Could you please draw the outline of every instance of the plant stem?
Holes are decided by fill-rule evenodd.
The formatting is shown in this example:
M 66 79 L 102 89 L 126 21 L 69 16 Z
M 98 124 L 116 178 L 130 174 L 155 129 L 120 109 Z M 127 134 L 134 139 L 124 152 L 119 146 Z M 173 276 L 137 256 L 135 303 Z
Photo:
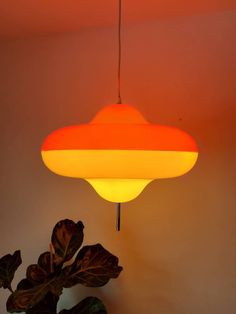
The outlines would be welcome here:
M 52 243 L 50 243 L 50 271 L 52 274 L 54 270 L 53 263 L 53 250 Z

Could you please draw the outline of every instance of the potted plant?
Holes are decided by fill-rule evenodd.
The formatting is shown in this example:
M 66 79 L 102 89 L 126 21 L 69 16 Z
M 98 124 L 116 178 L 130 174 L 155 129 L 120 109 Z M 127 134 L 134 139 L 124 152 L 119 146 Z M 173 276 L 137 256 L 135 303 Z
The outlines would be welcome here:
M 89 287 L 99 287 L 104 285 L 112 278 L 117 278 L 123 268 L 118 265 L 118 258 L 109 252 L 100 244 L 90 245 L 80 248 L 82 244 L 84 235 L 83 234 L 84 224 L 80 221 L 76 223 L 70 219 L 66 219 L 58 222 L 54 227 L 51 238 L 50 250 L 41 254 L 38 259 L 37 264 L 29 265 L 26 272 L 26 277 L 18 283 L 14 292 L 11 285 L 15 272 L 22 262 L 20 250 L 16 251 L 13 255 L 7 254 L 0 259 L 0 288 L 9 289 L 11 293 L 7 301 L 6 307 L 9 313 L 20 312 L 24 312 L 27 314 L 57 314 L 57 304 L 64 288 L 69 288 L 75 285 L 80 284 Z M 108 313 L 102 301 L 95 297 L 88 297 L 69 310 L 63 310 L 58 314 L 103 314 Z

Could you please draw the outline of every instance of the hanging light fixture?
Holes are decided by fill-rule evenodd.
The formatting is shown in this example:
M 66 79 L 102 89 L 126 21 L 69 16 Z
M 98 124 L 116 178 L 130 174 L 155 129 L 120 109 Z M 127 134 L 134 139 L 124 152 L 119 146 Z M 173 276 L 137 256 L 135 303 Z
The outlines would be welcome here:
M 130 201 L 137 197 L 150 182 L 156 179 L 177 177 L 186 173 L 193 167 L 197 160 L 198 154 L 197 146 L 193 138 L 185 132 L 173 127 L 150 124 L 134 107 L 122 103 L 120 88 L 121 50 L 121 0 L 119 1 L 118 53 L 118 103 L 106 106 L 97 113 L 93 120 L 87 124 L 64 127 L 53 132 L 46 138 L 42 146 L 42 158 L 46 166 L 56 174 L 69 177 L 82 178 L 89 182 L 100 196 L 109 201 L 117 203 L 117 230 L 120 230 L 120 203 Z

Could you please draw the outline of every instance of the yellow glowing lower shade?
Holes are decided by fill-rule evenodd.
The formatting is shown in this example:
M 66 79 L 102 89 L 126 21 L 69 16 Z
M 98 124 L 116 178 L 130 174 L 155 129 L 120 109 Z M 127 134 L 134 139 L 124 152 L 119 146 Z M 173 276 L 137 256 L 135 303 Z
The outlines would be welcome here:
M 93 187 L 98 194 L 103 198 L 111 202 L 121 203 L 130 201 L 136 198 L 143 190 L 152 180 L 144 179 L 86 179 Z
M 167 151 L 121 150 L 50 150 L 46 151 L 42 151 L 42 157 L 45 164 L 49 169 L 57 174 L 69 177 L 73 177 L 86 179 L 94 188 L 100 196 L 107 200 L 114 202 L 126 202 L 131 200 L 138 196 L 149 182 L 155 179 L 176 177 L 182 175 L 190 170 L 196 162 L 198 156 L 198 152 Z

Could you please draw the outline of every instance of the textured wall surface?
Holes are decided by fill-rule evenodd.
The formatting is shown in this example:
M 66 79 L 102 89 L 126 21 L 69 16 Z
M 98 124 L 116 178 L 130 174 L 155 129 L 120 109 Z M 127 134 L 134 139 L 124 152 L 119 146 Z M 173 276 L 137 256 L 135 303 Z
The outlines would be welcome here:
M 125 28 L 122 76 L 122 92 L 125 101 L 136 106 L 151 122 L 177 126 L 189 132 L 198 142 L 201 156 L 195 168 L 188 174 L 180 178 L 155 181 L 135 200 L 123 206 L 121 233 L 115 232 L 115 207 L 98 196 L 86 182 L 57 176 L 48 171 L 41 162 L 40 147 L 45 136 L 53 130 L 66 125 L 88 122 L 103 105 L 116 101 L 116 29 L 91 30 L 76 34 L 12 41 L 1 41 L 0 46 L 0 91 L 1 161 L 0 192 L 1 196 L 0 219 L 0 256 L 18 249 L 22 250 L 23 264 L 17 273 L 13 286 L 24 276 L 26 266 L 30 263 L 35 263 L 39 254 L 48 248 L 52 228 L 57 221 L 63 218 L 83 221 L 85 225 L 85 243 L 90 244 L 99 242 L 119 257 L 124 270 L 118 279 L 99 289 L 90 289 L 79 286 L 64 292 L 58 308 L 70 307 L 84 296 L 95 295 L 102 298 L 111 314 L 236 314 L 236 235 L 235 180 L 236 66 L 236 11 L 217 14 L 178 18 L 134 25 Z M 8 291 L 0 291 L 0 313 L 5 313 L 5 299 L 8 295 Z

